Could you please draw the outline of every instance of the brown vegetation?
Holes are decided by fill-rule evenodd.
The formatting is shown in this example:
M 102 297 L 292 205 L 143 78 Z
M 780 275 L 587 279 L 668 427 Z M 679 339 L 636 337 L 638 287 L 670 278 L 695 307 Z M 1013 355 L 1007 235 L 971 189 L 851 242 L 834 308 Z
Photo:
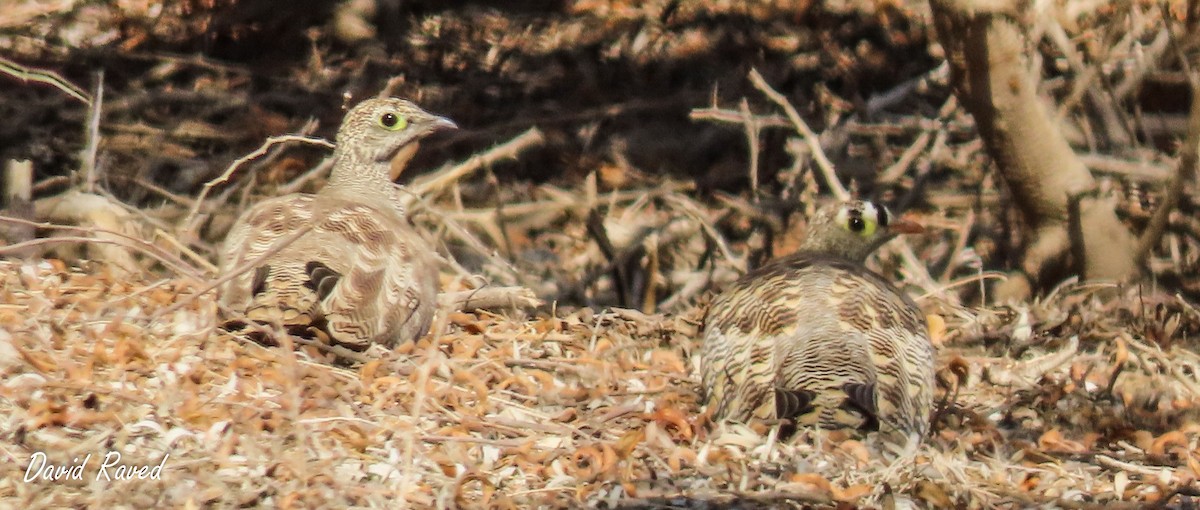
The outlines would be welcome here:
M 0 447 L 8 458 L 0 477 L 0 499 L 21 506 L 429 506 L 804 507 L 923 505 L 931 507 L 1191 505 L 1200 468 L 1200 346 L 1200 225 L 1194 180 L 1200 102 L 1187 102 L 1195 71 L 1195 3 L 1095 5 L 1069 1 L 1038 14 L 1000 2 L 967 12 L 956 2 L 741 2 L 424 2 L 304 0 L 284 7 L 260 0 L 101 3 L 13 1 L 0 16 L 0 155 L 5 173 L 0 272 Z M 921 218 L 930 234 L 887 245 L 870 264 L 912 294 L 928 316 L 939 355 L 939 401 L 932 436 L 913 462 L 886 466 L 865 441 L 808 432 L 783 442 L 770 427 L 715 427 L 695 402 L 696 319 L 708 293 L 794 245 L 807 213 L 823 195 L 871 195 Z M 237 213 L 261 197 L 319 188 L 329 167 L 321 163 L 344 104 L 380 91 L 410 97 L 466 129 L 428 142 L 401 170 L 412 220 L 442 253 L 443 310 L 430 336 L 392 351 L 354 352 L 342 366 L 310 341 L 269 349 L 219 331 L 213 249 Z M 170 452 L 162 479 L 116 483 L 21 481 L 34 451 L 61 465 L 92 452 L 90 473 L 108 450 L 120 450 L 130 463 L 153 464 Z M 1012 271 L 1029 274 L 1034 297 L 997 305 L 993 284 Z M 1143 276 L 1120 285 L 1070 279 L 1119 279 L 1137 272 Z

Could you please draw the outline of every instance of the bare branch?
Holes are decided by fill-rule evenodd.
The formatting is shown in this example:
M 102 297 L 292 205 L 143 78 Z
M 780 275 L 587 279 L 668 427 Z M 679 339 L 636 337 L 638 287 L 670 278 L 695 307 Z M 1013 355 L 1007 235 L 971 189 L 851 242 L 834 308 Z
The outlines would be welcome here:
M 416 196 L 423 196 L 431 192 L 443 189 L 464 176 L 485 167 L 490 166 L 504 159 L 516 159 L 520 153 L 528 149 L 542 145 L 546 141 L 543 133 L 537 128 L 533 127 L 505 143 L 498 145 L 455 166 L 446 166 L 432 173 L 426 178 L 419 179 L 408 187 Z M 412 200 L 408 199 L 404 201 L 406 206 L 411 204 Z
M 839 201 L 848 200 L 851 196 L 839 180 L 832 163 L 825 154 L 818 137 L 803 120 L 795 109 L 785 97 L 770 86 L 756 69 L 752 69 L 749 76 L 754 86 L 762 92 L 771 100 L 784 110 L 787 117 L 808 146 L 828 186 Z
M 313 137 L 296 135 L 284 135 L 270 138 L 254 151 L 233 161 L 222 174 L 206 183 L 194 203 L 191 209 L 181 224 L 185 232 L 192 230 L 194 221 L 212 188 L 228 181 L 236 170 L 245 163 L 264 155 L 273 147 L 278 144 L 290 142 L 300 142 L 330 148 L 334 148 L 333 144 L 323 139 Z
M 98 168 L 96 161 L 100 139 L 99 131 L 101 112 L 103 105 L 104 83 L 104 73 L 101 69 L 96 76 L 96 88 L 94 99 L 89 105 L 86 141 L 83 153 L 81 170 L 84 175 L 84 191 L 95 194 Z
M 31 81 L 50 85 L 85 104 L 90 105 L 92 101 L 82 89 L 71 83 L 55 72 L 25 67 L 10 60 L 0 57 L 0 73 L 7 74 L 27 82 Z
M 1200 98 L 1200 83 L 1195 79 L 1191 80 L 1192 101 L 1189 117 L 1188 136 L 1181 148 L 1180 157 L 1173 176 L 1167 186 L 1164 198 L 1139 239 L 1135 253 L 1135 260 L 1142 266 L 1153 249 L 1159 242 L 1166 229 L 1170 215 L 1182 199 L 1185 186 L 1192 181 L 1197 174 L 1197 165 L 1200 158 Z

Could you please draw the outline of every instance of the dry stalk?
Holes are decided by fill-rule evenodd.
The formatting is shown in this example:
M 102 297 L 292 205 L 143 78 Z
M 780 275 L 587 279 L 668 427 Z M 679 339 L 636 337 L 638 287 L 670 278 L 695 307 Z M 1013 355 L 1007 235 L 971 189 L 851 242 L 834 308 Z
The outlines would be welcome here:
M 660 269 L 659 250 L 660 247 L 659 236 L 656 231 L 646 238 L 644 244 L 648 259 L 645 272 L 646 280 L 642 298 L 642 311 L 645 313 L 654 313 L 657 304 L 656 300 L 659 283 L 658 281 Z
M 744 97 L 739 104 L 739 111 L 742 116 L 742 123 L 747 141 L 749 152 L 749 178 L 751 186 L 751 192 L 752 200 L 757 203 L 758 199 L 759 170 L 760 148 L 759 137 L 761 129 L 755 117 L 750 110 L 748 102 Z
M 7 160 L 4 166 L 4 177 L 5 190 L 2 203 L 10 204 L 17 201 L 28 202 L 32 199 L 32 192 L 33 166 L 31 161 L 25 160 Z
M 1120 82 L 1115 85 L 1113 95 L 1120 100 L 1126 100 L 1139 89 L 1148 74 L 1159 67 L 1159 62 L 1170 45 L 1170 29 L 1162 28 L 1157 33 L 1153 41 L 1145 45 L 1140 45 L 1140 51 L 1132 52 L 1135 59 L 1134 69 L 1128 70 Z M 1134 22 L 1134 26 L 1142 25 Z
M 516 159 L 520 153 L 532 148 L 540 146 L 545 143 L 545 138 L 541 131 L 534 126 L 507 142 L 496 146 L 457 165 L 444 167 L 434 172 L 425 178 L 418 179 L 409 187 L 415 195 L 422 196 L 442 190 L 463 177 L 482 168 L 491 166 L 505 159 Z M 411 201 L 404 204 L 409 205 Z
M 26 82 L 31 81 L 50 85 L 85 104 L 90 105 L 92 101 L 87 95 L 85 91 L 71 83 L 55 72 L 26 67 L 0 56 L 0 72 L 14 77 Z
M 265 155 L 273 146 L 283 143 L 297 142 L 310 144 L 332 149 L 335 145 L 323 139 L 299 135 L 283 135 L 270 138 L 257 149 L 248 154 L 237 159 L 229 165 L 221 175 L 207 182 L 195 200 L 193 206 L 181 223 L 183 232 L 193 232 L 195 228 L 194 223 L 198 214 L 208 195 L 214 187 L 228 181 L 239 167 L 249 161 Z
M 1187 138 L 1181 147 L 1180 156 L 1173 176 L 1167 187 L 1165 196 L 1138 241 L 1134 256 L 1139 265 L 1143 266 L 1152 251 L 1159 243 L 1166 229 L 1171 212 L 1174 211 L 1183 197 L 1185 187 L 1194 180 L 1197 173 L 1197 166 L 1200 161 L 1200 100 L 1193 100 L 1189 114 Z M 1193 71 L 1191 78 L 1191 89 L 1193 98 L 1200 98 L 1200 71 Z
M 33 167 L 32 162 L 25 160 L 9 160 L 4 164 L 3 174 L 4 195 L 0 199 L 0 210 L 9 215 L 32 219 L 34 215 L 33 205 L 31 201 L 32 192 Z M 11 225 L 0 228 L 0 242 L 14 243 L 30 240 L 35 236 L 35 229 L 27 225 Z M 12 255 L 19 257 L 27 256 L 30 252 L 13 252 Z
M 745 118 L 742 112 L 723 109 L 715 107 L 702 108 L 692 109 L 689 114 L 689 118 L 695 120 L 703 120 L 726 123 L 736 124 L 740 124 L 744 123 Z M 780 128 L 793 127 L 786 118 L 778 115 L 759 115 L 755 117 L 757 122 L 760 127 L 771 127 Z
M 938 123 L 925 128 L 918 137 L 901 155 L 893 164 L 880 175 L 878 182 L 884 184 L 894 182 L 906 173 L 918 156 L 933 142 L 929 156 L 929 160 L 935 160 L 939 149 L 944 148 L 949 134 L 946 123 L 954 114 L 958 107 L 958 102 L 955 96 L 950 96 L 943 104 L 938 113 Z M 936 137 L 930 139 L 936 131 Z
M 121 178 L 127 180 L 132 180 L 132 182 L 149 190 L 181 206 L 189 208 L 193 206 L 195 201 L 189 197 L 174 193 L 152 182 L 146 180 L 140 177 L 134 177 L 131 179 L 125 176 L 109 176 Z
M 104 73 L 102 69 L 96 73 L 96 88 L 93 101 L 88 106 L 88 119 L 84 150 L 82 156 L 82 166 L 81 170 L 84 175 L 84 190 L 89 193 L 95 193 L 99 169 L 96 161 L 100 138 L 99 127 L 103 104 L 104 87 L 103 86 Z
M 925 130 L 909 145 L 896 161 L 880 174 L 877 182 L 884 184 L 895 182 L 909 170 L 919 154 L 928 147 L 933 138 L 933 131 Z M 939 131 L 939 136 L 946 131 Z
M 537 308 L 543 304 L 529 288 L 516 286 L 506 287 L 487 287 L 471 290 L 439 294 L 438 300 L 441 307 L 457 310 L 468 310 L 483 309 L 490 310 L 506 308 L 521 309 Z
M 1134 181 L 1145 182 L 1162 182 L 1170 179 L 1173 173 L 1172 169 L 1152 161 L 1130 161 L 1100 154 L 1077 154 L 1081 161 L 1093 172 L 1117 175 Z
M 1121 115 L 1115 107 L 1118 103 L 1110 94 L 1107 98 L 1102 93 L 1104 83 L 1096 85 L 1101 66 L 1097 65 L 1088 66 L 1061 24 L 1053 16 L 1046 16 L 1043 20 L 1046 25 L 1048 39 L 1057 47 L 1077 76 L 1072 85 L 1072 90 L 1060 105 L 1058 115 L 1061 118 L 1066 116 L 1069 110 L 1077 105 L 1080 99 L 1086 97 L 1089 105 L 1097 111 L 1101 119 L 1101 126 L 1105 129 L 1108 143 L 1122 148 L 1133 145 L 1133 138 L 1128 119 Z
M 920 76 L 908 80 L 886 91 L 873 95 L 866 103 L 863 110 L 867 118 L 875 118 L 877 114 L 903 101 L 919 89 L 930 86 L 931 82 L 943 83 L 947 80 L 949 73 L 949 64 L 944 62 L 937 67 Z
M 215 274 L 219 272 L 219 268 L 210 262 L 204 257 L 197 253 L 190 247 L 182 243 L 173 235 L 167 231 L 160 228 L 155 230 L 154 234 L 156 238 L 164 240 L 174 248 L 210 273 Z
M 520 273 L 512 263 L 496 254 L 495 250 L 488 247 L 450 215 L 439 210 L 431 205 L 423 198 L 409 193 L 403 196 L 412 197 L 410 203 L 418 205 L 434 218 L 439 224 L 461 241 L 494 264 L 508 273 L 506 277 L 510 282 L 515 282 L 519 279 Z
M 65 225 L 34 221 L 6 216 L 0 216 L 0 222 L 21 225 L 40 229 L 59 230 L 84 234 L 94 237 L 79 236 L 36 239 L 0 247 L 0 254 L 19 252 L 25 248 L 48 244 L 71 243 L 115 245 L 141 252 L 157 260 L 178 273 L 193 278 L 200 278 L 200 272 L 179 258 L 148 241 L 118 231 L 102 228 Z M 125 270 L 131 270 L 131 268 L 121 268 Z
M 1186 373 L 1179 364 L 1173 362 L 1173 358 L 1190 358 L 1191 362 L 1200 363 L 1200 357 L 1185 349 L 1177 349 L 1169 354 L 1156 345 L 1140 342 L 1130 335 L 1123 335 L 1122 339 L 1129 347 L 1138 351 L 1141 357 L 1151 358 L 1160 367 L 1169 367 L 1170 375 L 1185 389 L 1194 396 L 1200 396 L 1200 383 L 1196 382 L 1194 374 Z
M 832 163 L 825 154 L 819 139 L 786 98 L 770 86 L 756 69 L 752 69 L 749 75 L 752 84 L 778 106 L 783 109 L 788 119 L 808 146 L 827 184 L 836 198 L 840 201 L 848 200 L 851 196 L 839 180 Z
M 556 189 L 545 185 L 540 190 L 554 196 L 548 200 L 525 202 L 506 205 L 504 209 L 505 217 L 511 221 L 515 218 L 528 218 L 535 225 L 544 225 L 553 221 L 560 215 L 566 212 L 581 213 L 601 202 L 607 202 L 610 209 L 619 204 L 640 199 L 648 195 L 665 197 L 669 200 L 680 192 L 688 191 L 693 186 L 684 184 L 667 184 L 651 191 L 639 190 L 616 191 L 596 195 L 592 198 L 581 198 L 570 192 Z M 495 208 L 481 208 L 452 211 L 440 211 L 441 216 L 464 222 L 479 223 L 495 222 Z M 523 228 L 531 225 L 522 224 Z
M 953 248 L 949 253 L 949 262 L 938 280 L 943 285 L 948 281 L 958 266 L 957 262 L 960 258 L 960 254 L 965 249 L 971 231 L 975 225 L 975 211 L 972 209 L 968 209 L 961 225 L 957 230 L 957 239 Z
M 914 300 L 919 302 L 934 296 L 943 296 L 949 290 L 958 287 L 976 282 L 980 282 L 988 280 L 997 280 L 1002 281 L 1006 279 L 1007 275 L 1003 273 L 994 271 L 980 271 L 979 273 L 954 280 L 939 286 L 932 290 L 926 290 L 926 292 L 914 298 Z
M 95 238 L 83 236 L 56 236 L 58 237 L 39 238 L 12 244 L 0 247 L 0 254 L 8 254 L 19 253 L 26 249 L 46 245 L 73 243 L 78 244 L 86 244 L 90 243 L 112 245 L 127 247 L 133 247 L 119 239 L 111 239 Z M 17 223 L 25 220 L 4 216 L 0 216 L 0 222 Z M 38 224 L 30 221 L 29 224 L 36 225 L 43 229 L 49 224 Z M 128 269 L 122 267 L 123 271 Z
M 721 235 L 703 213 L 699 205 L 689 198 L 675 194 L 665 195 L 665 200 L 674 204 L 687 215 L 697 222 L 710 240 L 714 242 L 723 257 L 730 262 L 739 273 L 744 273 L 748 270 L 746 259 L 735 256 Z
M 276 193 L 281 196 L 299 192 L 301 189 L 311 181 L 329 172 L 333 165 L 333 158 L 328 158 L 312 168 L 308 171 L 289 182 L 279 187 Z
M 1097 463 L 1105 467 L 1147 477 L 1152 480 L 1159 480 L 1165 476 L 1169 481 L 1174 482 L 1178 480 L 1175 470 L 1169 467 L 1164 466 L 1154 467 L 1144 466 L 1118 460 L 1106 455 L 1097 455 L 1095 459 Z
M 42 180 L 35 183 L 32 190 L 35 195 L 40 195 L 52 189 L 69 186 L 71 177 L 63 175 L 46 177 Z

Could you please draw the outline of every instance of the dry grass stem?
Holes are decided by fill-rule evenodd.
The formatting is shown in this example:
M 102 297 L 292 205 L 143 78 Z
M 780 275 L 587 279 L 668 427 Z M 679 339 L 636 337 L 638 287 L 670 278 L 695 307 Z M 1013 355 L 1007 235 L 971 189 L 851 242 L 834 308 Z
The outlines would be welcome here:
M 56 72 L 26 67 L 4 58 L 0 57 L 0 72 L 27 82 L 31 81 L 50 85 L 86 105 L 91 105 L 91 100 L 85 91 L 71 83 Z
M 84 177 L 84 192 L 95 193 L 99 170 L 97 160 L 97 154 L 100 143 L 100 120 L 103 108 L 104 82 L 104 73 L 101 69 L 95 75 L 96 87 L 93 99 L 88 105 L 88 121 L 83 154 L 81 158 L 82 162 L 81 171 Z
M 194 223 L 198 214 L 208 195 L 215 186 L 226 183 L 243 164 L 267 154 L 270 149 L 279 144 L 294 142 L 320 146 L 332 149 L 335 145 L 325 140 L 306 136 L 294 135 L 272 136 L 257 149 L 233 161 L 221 175 L 205 183 L 191 209 L 180 224 L 184 232 L 193 231 L 195 227 Z

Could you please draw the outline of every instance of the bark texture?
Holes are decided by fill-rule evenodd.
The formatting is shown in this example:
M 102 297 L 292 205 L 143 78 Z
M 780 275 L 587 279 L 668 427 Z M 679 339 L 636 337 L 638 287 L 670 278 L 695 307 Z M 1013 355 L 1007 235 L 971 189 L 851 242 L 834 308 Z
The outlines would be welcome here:
M 1135 238 L 1117 218 L 1112 203 L 1089 192 L 1095 188 L 1095 180 L 1055 125 L 1049 110 L 1037 93 L 1037 76 L 1032 72 L 1027 53 L 1031 47 L 1024 35 L 1030 22 L 1022 18 L 1032 7 L 1024 2 L 985 2 L 969 3 L 950 0 L 930 0 L 938 35 L 951 67 L 951 79 L 957 99 L 971 112 L 989 154 L 995 160 L 1031 230 L 1021 264 L 1022 275 L 1016 275 L 998 289 L 1000 299 L 1020 299 L 1035 287 L 1051 285 L 1073 270 L 1086 280 L 1122 281 L 1136 274 Z M 1083 260 L 1073 260 L 1068 218 L 1069 197 L 1079 195 L 1078 237 Z

